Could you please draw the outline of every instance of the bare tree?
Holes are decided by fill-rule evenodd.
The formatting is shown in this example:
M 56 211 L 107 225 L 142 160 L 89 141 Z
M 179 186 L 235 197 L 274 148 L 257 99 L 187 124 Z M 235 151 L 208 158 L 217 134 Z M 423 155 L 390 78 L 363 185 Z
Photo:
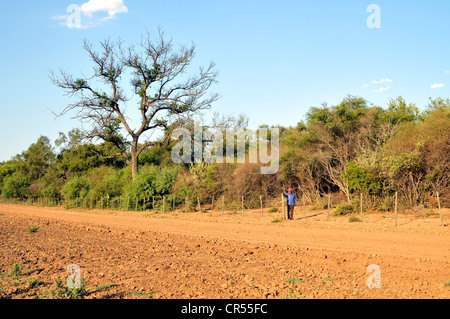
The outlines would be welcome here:
M 207 91 L 216 82 L 217 74 L 212 63 L 206 68 L 201 67 L 196 75 L 188 75 L 187 70 L 194 58 L 195 44 L 188 48 L 182 46 L 177 52 L 173 48 L 172 41 L 165 40 L 163 32 L 159 31 L 158 36 L 154 42 L 148 33 L 136 47 L 132 45 L 125 47 L 122 41 L 113 42 L 106 40 L 102 42 L 100 52 L 96 52 L 90 43 L 84 41 L 84 48 L 88 53 L 94 65 L 94 73 L 91 77 L 75 78 L 61 70 L 59 76 L 52 72 L 50 77 L 54 84 L 66 90 L 68 95 L 77 97 L 77 101 L 65 107 L 59 116 L 66 114 L 70 111 L 76 111 L 75 117 L 89 124 L 89 128 L 84 132 L 86 137 L 100 139 L 114 144 L 117 148 L 117 155 L 123 155 L 131 168 L 133 179 L 138 175 L 138 157 L 146 148 L 158 145 L 164 147 L 169 144 L 173 130 L 181 125 L 194 113 L 210 108 L 211 104 L 219 98 L 217 94 L 206 96 Z M 140 120 L 136 128 L 132 128 L 130 118 L 126 113 L 126 103 L 132 101 L 124 95 L 122 84 L 131 74 L 131 87 L 128 86 L 138 106 Z M 145 132 L 163 131 L 163 137 L 157 140 L 147 138 Z M 123 129 L 126 133 L 126 139 L 120 134 Z

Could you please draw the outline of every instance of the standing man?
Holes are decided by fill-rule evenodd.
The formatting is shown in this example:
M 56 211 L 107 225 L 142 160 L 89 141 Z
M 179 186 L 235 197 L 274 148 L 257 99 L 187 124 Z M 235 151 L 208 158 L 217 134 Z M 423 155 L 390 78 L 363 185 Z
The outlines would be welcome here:
M 293 220 L 294 213 L 294 209 L 296 204 L 296 199 L 295 195 L 292 191 L 292 188 L 288 188 L 288 192 L 287 193 L 283 193 L 283 196 L 287 198 L 287 203 L 286 201 L 288 218 L 290 220 Z

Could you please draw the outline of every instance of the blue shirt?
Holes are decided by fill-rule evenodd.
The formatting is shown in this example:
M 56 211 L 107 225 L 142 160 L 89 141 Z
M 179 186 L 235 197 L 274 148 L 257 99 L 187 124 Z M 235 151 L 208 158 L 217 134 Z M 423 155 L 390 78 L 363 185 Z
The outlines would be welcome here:
M 283 195 L 285 196 L 284 197 L 288 198 L 287 199 L 286 204 L 288 205 L 295 206 L 296 202 L 295 194 L 293 193 L 289 194 L 291 193 L 287 193 Z

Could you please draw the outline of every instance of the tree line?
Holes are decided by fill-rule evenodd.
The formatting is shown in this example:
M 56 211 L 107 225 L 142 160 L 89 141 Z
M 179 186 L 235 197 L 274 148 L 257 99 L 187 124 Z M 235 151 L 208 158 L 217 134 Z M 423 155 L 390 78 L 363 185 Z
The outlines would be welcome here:
M 52 143 L 49 138 L 42 136 L 25 151 L 0 164 L 0 193 L 3 198 L 33 198 L 43 197 L 61 200 L 89 200 L 102 198 L 112 202 L 116 199 L 126 197 L 137 199 L 167 197 L 168 202 L 175 200 L 183 201 L 187 198 L 195 204 L 199 198 L 202 203 L 210 202 L 210 198 L 226 196 L 228 209 L 239 209 L 244 195 L 246 207 L 259 207 L 261 194 L 265 201 L 279 197 L 280 190 L 291 186 L 299 197 L 304 195 L 308 202 L 320 207 L 331 192 L 356 210 L 362 193 L 368 208 L 383 211 L 392 210 L 392 196 L 398 191 L 399 201 L 405 207 L 433 204 L 435 196 L 439 192 L 442 206 L 450 207 L 450 99 L 430 99 L 422 112 L 414 103 L 408 103 L 401 97 L 390 100 L 386 107 L 374 106 L 361 97 L 347 96 L 338 104 L 333 106 L 323 105 L 310 108 L 303 120 L 299 121 L 296 127 L 280 127 L 280 156 L 278 173 L 270 175 L 260 175 L 260 164 L 210 164 L 206 163 L 176 164 L 171 160 L 171 150 L 175 143 L 163 136 L 160 141 L 142 149 L 137 159 L 140 168 L 138 173 L 133 171 L 135 167 L 127 164 L 131 155 L 125 152 L 117 156 L 117 145 L 112 141 L 92 142 L 78 128 L 62 134 Z M 229 121 L 227 125 L 244 125 L 245 121 L 241 118 Z M 185 127 L 192 128 L 192 123 L 184 122 Z M 121 136 L 115 131 L 116 138 Z

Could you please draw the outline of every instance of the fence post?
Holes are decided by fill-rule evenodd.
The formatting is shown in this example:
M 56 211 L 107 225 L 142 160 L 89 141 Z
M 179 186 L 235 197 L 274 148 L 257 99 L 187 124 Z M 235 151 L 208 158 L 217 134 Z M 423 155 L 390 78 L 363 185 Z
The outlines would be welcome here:
M 155 208 L 155 198 L 153 195 L 152 200 L 152 210 L 156 209 Z
M 242 216 L 244 216 L 244 196 L 242 196 Z
M 224 196 L 222 196 L 222 217 L 224 214 Z
M 305 200 L 305 196 L 303 193 L 302 199 L 303 203 L 304 217 L 306 220 L 306 205 Z
M 212 196 L 212 204 L 210 214 L 211 217 L 213 212 L 214 206 L 214 196 Z
M 185 201 L 185 213 L 189 212 L 188 211 L 188 196 L 186 196 Z
M 130 198 L 128 195 L 127 200 L 126 212 L 127 211 L 129 211 L 129 206 Z
M 441 226 L 443 226 L 443 220 L 441 207 L 440 202 L 439 192 L 437 192 L 437 199 L 439 211 L 440 217 Z
M 284 194 L 281 195 L 282 204 L 282 208 L 283 220 L 286 220 L 285 206 L 284 199 Z
M 136 197 L 135 206 L 135 211 L 138 211 L 138 197 Z
M 198 199 L 198 203 L 200 214 L 202 211 L 200 201 L 198 196 L 197 198 Z
M 331 195 L 329 192 L 328 197 L 328 201 L 327 216 L 327 220 L 329 220 L 330 212 L 330 205 L 331 199 Z
M 397 218 L 398 202 L 398 192 L 396 192 L 395 195 L 395 226 L 397 226 Z
M 165 200 L 166 198 L 164 194 L 163 196 L 163 214 L 165 214 L 165 203 L 166 201 Z
M 260 195 L 260 201 L 261 213 L 261 217 L 263 217 L 263 208 L 262 199 L 262 195 Z
M 172 210 L 175 211 L 175 196 L 173 196 L 173 203 L 172 207 L 173 205 Z
M 143 203 L 143 211 L 147 210 L 146 209 L 146 199 L 144 196 Z
M 360 207 L 361 219 L 363 222 L 363 195 L 361 192 L 360 197 Z

